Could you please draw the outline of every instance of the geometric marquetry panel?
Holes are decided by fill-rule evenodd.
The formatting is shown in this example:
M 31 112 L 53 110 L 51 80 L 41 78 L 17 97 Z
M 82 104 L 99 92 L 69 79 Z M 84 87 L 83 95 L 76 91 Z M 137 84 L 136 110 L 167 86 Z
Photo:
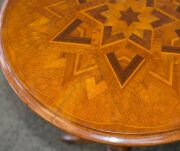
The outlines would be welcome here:
M 51 118 L 55 123 L 54 117 L 62 118 L 90 129 L 113 134 L 148 134 L 171 131 L 180 128 L 180 25 L 180 0 L 43 0 L 39 1 L 35 0 L 14 0 L 9 2 L 5 11 L 2 28 L 2 35 L 3 53 L 0 54 L 6 56 L 9 67 L 6 71 L 12 70 L 18 78 L 11 83 L 18 81 L 25 90 L 45 108 L 51 111 L 55 116 Z M 5 64 L 1 63 L 3 69 Z M 3 62 L 2 56 L 0 59 Z

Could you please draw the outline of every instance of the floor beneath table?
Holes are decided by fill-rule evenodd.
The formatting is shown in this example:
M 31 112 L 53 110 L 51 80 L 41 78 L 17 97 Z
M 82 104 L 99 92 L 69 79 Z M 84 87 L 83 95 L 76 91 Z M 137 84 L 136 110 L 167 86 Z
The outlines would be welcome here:
M 1 71 L 0 72 L 0 151 L 105 151 L 105 146 L 97 144 L 81 145 L 67 145 L 61 142 L 60 141 L 61 132 L 53 126 L 49 124 L 34 113 L 24 104 L 23 104 L 10 87 L 6 81 Z M 134 147 L 133 151 L 180 151 L 180 143 L 174 143 L 172 144 L 153 147 L 135 148 Z

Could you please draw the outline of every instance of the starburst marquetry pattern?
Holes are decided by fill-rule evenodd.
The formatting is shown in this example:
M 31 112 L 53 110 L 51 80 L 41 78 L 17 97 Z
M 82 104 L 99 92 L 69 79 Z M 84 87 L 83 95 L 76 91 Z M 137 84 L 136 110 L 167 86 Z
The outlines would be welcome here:
M 90 47 L 94 45 L 94 41 L 99 41 L 98 45 L 103 48 L 100 51 L 104 54 L 100 60 L 105 61 L 110 72 L 119 85 L 121 90 L 127 83 L 134 81 L 133 80 L 141 70 L 151 54 L 153 55 L 153 49 L 157 49 L 154 43 L 156 37 L 159 37 L 158 32 L 165 31 L 166 27 L 170 26 L 172 32 L 174 37 L 169 38 L 167 43 L 159 42 L 160 48 L 159 52 L 169 55 L 176 55 L 180 54 L 180 45 L 178 44 L 180 36 L 180 29 L 178 28 L 179 10 L 179 3 L 170 2 L 173 7 L 172 11 L 165 3 L 157 3 L 153 0 L 129 0 L 129 2 L 118 0 L 111 0 L 102 2 L 98 1 L 97 2 L 89 0 L 76 0 L 78 10 L 76 12 L 77 16 L 68 23 L 60 32 L 56 34 L 52 41 L 59 44 L 63 43 L 82 46 Z M 69 53 L 65 59 L 67 68 L 65 72 L 63 83 L 66 84 L 70 81 L 79 78 L 83 75 L 86 81 L 87 87 L 88 97 L 91 98 L 95 97 L 99 94 L 107 90 L 107 81 L 103 78 L 107 76 L 101 73 L 101 68 L 97 61 L 97 57 L 93 57 L 99 52 L 95 51 L 96 54 L 90 53 L 77 54 L 73 52 Z M 173 84 L 171 80 L 165 78 L 152 69 L 152 70 L 147 73 L 155 78 L 167 84 Z M 166 70 L 173 79 L 173 70 L 174 65 L 172 65 L 172 70 Z M 97 36 L 95 31 L 97 26 L 100 30 Z M 120 42 L 124 47 L 116 47 Z M 99 91 L 100 87 L 104 87 L 103 91 Z M 90 85 L 94 86 L 94 90 L 92 90 Z M 53 7 L 57 7 L 55 4 Z M 65 17 L 65 14 L 61 15 Z M 177 26 L 173 26 L 174 23 Z M 154 63 L 157 61 L 151 61 Z M 90 77 L 86 76 L 90 74 Z M 178 62 L 176 57 L 176 62 Z
M 0 51 L 0 63 L 3 69 L 14 88 L 20 93 L 27 104 L 42 116 L 46 116 L 48 120 L 61 128 L 68 131 L 67 125 L 70 124 L 70 128 L 76 130 L 78 127 L 80 131 L 75 134 L 85 134 L 89 140 L 96 136 L 107 136 L 107 141 L 112 143 L 113 140 L 108 140 L 108 136 L 114 136 L 121 140 L 125 137 L 128 144 L 128 140 L 133 138 L 152 140 L 154 144 L 163 141 L 169 141 L 162 139 L 172 132 L 179 131 L 180 125 L 180 33 L 180 0 L 27 0 L 12 0 L 7 3 L 7 6 L 3 13 L 1 38 L 3 47 Z M 153 134 L 162 135 L 160 139 L 149 139 Z M 135 140 L 136 144 L 140 142 L 142 145 L 146 143 Z M 88 130 L 87 134 L 84 130 Z

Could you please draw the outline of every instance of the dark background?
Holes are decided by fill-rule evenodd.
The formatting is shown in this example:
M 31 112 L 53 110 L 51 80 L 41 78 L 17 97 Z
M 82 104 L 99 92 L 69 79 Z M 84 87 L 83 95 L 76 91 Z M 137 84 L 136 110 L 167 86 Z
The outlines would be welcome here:
M 51 125 L 42 119 L 37 115 L 30 110 L 25 104 L 23 104 L 10 87 L 7 82 L 3 75 L 2 71 L 0 69 L 0 151 L 105 151 L 106 149 L 104 145 L 95 144 L 81 145 L 67 145 L 61 142 L 60 139 L 61 134 L 60 130 Z M 133 148 L 133 151 L 180 151 L 180 143 L 173 143 L 171 144 L 152 147 Z M 3 0 L 0 0 L 1 4 Z

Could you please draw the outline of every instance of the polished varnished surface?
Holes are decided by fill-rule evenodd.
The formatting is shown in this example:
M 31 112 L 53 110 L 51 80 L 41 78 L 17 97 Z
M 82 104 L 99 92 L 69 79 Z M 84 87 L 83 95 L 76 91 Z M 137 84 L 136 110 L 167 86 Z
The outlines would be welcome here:
M 117 142 L 116 137 L 124 138 L 129 137 L 133 138 L 146 137 L 162 133 L 166 134 L 171 132 L 178 131 L 180 127 L 180 0 L 73 0 L 44 0 L 40 1 L 34 0 L 9 0 L 4 12 L 2 23 L 2 37 L 1 64 L 6 76 L 16 91 L 30 107 L 54 124 L 65 129 L 57 119 L 67 120 L 66 124 L 73 123 L 78 128 L 74 133 L 79 133 L 85 128 L 92 135 L 96 133 L 103 135 L 114 136 L 114 140 L 109 140 L 105 139 L 104 141 Z M 43 109 L 47 110 L 46 115 L 41 113 Z M 88 138 L 91 136 L 80 134 L 84 137 Z M 104 140 L 97 136 L 97 140 Z

